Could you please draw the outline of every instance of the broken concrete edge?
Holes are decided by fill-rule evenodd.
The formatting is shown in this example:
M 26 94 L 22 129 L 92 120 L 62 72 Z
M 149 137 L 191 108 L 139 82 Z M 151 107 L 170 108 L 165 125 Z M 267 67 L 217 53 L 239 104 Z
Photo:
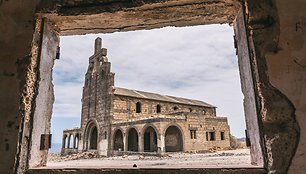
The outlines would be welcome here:
M 31 147 L 30 143 L 31 135 L 31 131 L 33 120 L 34 109 L 35 105 L 35 101 L 34 99 L 37 94 L 37 90 L 39 81 L 38 69 L 39 64 L 40 50 L 42 43 L 43 22 L 42 19 L 36 19 L 35 26 L 35 30 L 33 35 L 32 48 L 29 58 L 29 60 L 25 66 L 26 73 L 24 71 L 25 77 L 25 81 L 21 81 L 20 84 L 21 87 L 20 92 L 22 94 L 20 102 L 20 106 L 19 112 L 22 117 L 20 125 L 20 129 L 18 137 L 17 152 L 15 158 L 14 173 L 22 173 L 28 168 L 29 154 Z
M 182 1 L 168 1 L 161 3 L 164 1 L 148 1 L 138 7 L 125 7 L 120 4 L 112 2 L 108 5 L 103 5 L 105 2 L 100 2 L 84 4 L 84 6 L 77 5 L 77 2 L 69 2 L 69 8 L 66 8 L 65 2 L 55 3 L 51 9 L 38 8 L 37 13 L 53 21 L 54 23 L 60 30 L 61 35 L 87 34 L 90 33 L 110 33 L 122 31 L 145 30 L 164 27 L 168 26 L 183 27 L 195 25 L 214 24 L 221 24 L 232 23 L 235 17 L 236 12 L 240 9 L 240 3 L 237 1 L 222 1 L 217 0 L 213 1 L 193 0 L 186 0 Z M 175 20 L 165 14 L 169 13 L 174 12 L 172 11 L 177 11 L 176 15 L 179 19 Z M 104 22 L 93 22 L 101 18 L 103 18 Z M 139 16 L 144 16 L 144 19 L 137 19 Z M 217 11 L 219 13 L 210 16 Z M 116 15 L 116 19 L 112 18 Z M 103 25 L 107 22 L 107 26 Z M 85 25 L 78 25 L 82 23 Z

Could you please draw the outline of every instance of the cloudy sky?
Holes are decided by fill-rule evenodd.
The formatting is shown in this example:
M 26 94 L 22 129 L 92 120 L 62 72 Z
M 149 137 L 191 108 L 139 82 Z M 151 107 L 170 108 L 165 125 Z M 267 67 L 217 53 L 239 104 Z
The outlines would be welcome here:
M 81 107 L 81 101 L 82 89 L 84 82 L 84 76 L 87 69 L 89 56 L 93 54 L 95 37 L 101 37 L 103 40 L 103 47 L 108 48 L 108 56 L 109 60 L 112 64 L 112 70 L 115 74 L 115 86 L 146 91 L 201 100 L 217 106 L 217 116 L 227 116 L 231 129 L 231 133 L 237 137 L 244 137 L 245 124 L 242 100 L 243 96 L 241 91 L 237 59 L 233 45 L 233 29 L 229 25 L 218 25 L 201 26 L 177 28 L 173 27 L 167 27 L 160 29 L 135 31 L 119 33 L 61 37 L 61 55 L 60 60 L 56 60 L 55 67 L 53 71 L 55 88 L 55 95 L 56 99 L 54 104 L 52 124 L 53 142 L 61 142 L 62 129 L 79 126 Z

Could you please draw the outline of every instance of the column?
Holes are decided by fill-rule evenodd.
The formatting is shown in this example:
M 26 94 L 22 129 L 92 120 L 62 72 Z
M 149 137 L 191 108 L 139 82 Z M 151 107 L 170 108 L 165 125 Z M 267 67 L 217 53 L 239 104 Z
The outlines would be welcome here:
M 124 147 L 123 151 L 126 152 L 128 149 L 128 144 L 127 139 L 125 134 L 124 132 L 123 139 L 123 143 Z
M 138 152 L 144 152 L 143 141 L 141 134 L 138 134 Z
M 158 153 L 164 153 L 165 151 L 165 139 L 164 135 L 160 134 L 159 136 L 158 134 L 158 141 L 157 139 L 158 149 Z

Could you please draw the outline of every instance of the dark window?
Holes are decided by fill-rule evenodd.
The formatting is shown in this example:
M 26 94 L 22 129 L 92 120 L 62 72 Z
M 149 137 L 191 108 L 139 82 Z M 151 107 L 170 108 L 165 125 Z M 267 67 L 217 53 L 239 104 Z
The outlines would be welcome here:
M 209 132 L 210 137 L 210 141 L 215 141 L 215 132 Z
M 178 107 L 176 106 L 175 105 L 173 109 L 174 111 L 178 110 Z
M 141 104 L 142 103 L 138 102 L 136 104 L 136 113 L 141 113 Z
M 196 130 L 190 130 L 190 135 L 191 139 L 196 139 Z
M 104 139 L 107 139 L 107 131 L 105 131 L 104 134 Z
M 207 131 L 206 133 L 206 141 L 210 140 L 209 139 L 209 137 L 208 139 L 209 135 Z
M 161 105 L 159 103 L 156 107 L 156 113 L 160 113 L 161 111 Z
M 224 132 L 220 132 L 220 134 L 221 140 L 225 140 Z

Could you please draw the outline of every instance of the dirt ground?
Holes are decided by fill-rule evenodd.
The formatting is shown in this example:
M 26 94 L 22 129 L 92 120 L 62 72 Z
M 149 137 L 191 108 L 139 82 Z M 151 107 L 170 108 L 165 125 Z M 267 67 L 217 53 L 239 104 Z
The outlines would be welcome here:
M 49 157 L 48 163 L 46 168 L 53 168 L 51 169 L 60 168 L 70 169 L 73 168 L 135 168 L 133 167 L 142 168 L 238 168 L 261 167 L 257 166 L 251 165 L 250 158 L 250 154 L 249 149 L 240 149 L 236 150 L 219 151 L 214 153 L 169 153 L 162 157 L 151 156 L 135 155 L 129 155 L 110 157 L 99 158 L 85 159 L 81 159 L 71 160 L 73 158 L 62 158 L 54 154 Z

